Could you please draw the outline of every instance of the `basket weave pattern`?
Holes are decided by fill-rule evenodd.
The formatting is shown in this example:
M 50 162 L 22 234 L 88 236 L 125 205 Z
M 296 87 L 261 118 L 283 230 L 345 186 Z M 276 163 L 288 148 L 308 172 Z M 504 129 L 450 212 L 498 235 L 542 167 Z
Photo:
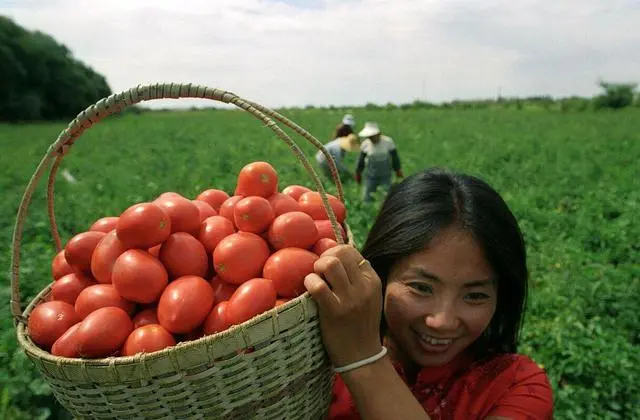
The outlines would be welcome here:
M 342 188 L 333 159 L 316 138 L 294 123 L 276 112 L 226 91 L 188 84 L 157 84 L 138 87 L 106 98 L 89 107 L 78 115 L 50 146 L 27 186 L 19 208 L 14 231 L 12 261 L 12 314 L 15 319 L 18 343 L 38 369 L 60 403 L 77 419 L 197 419 L 223 418 L 242 419 L 318 419 L 326 416 L 331 399 L 332 371 L 322 342 L 316 305 L 307 293 L 240 325 L 234 326 L 224 332 L 187 342 L 157 352 L 126 357 L 95 359 L 74 359 L 54 356 L 35 345 L 28 336 L 26 325 L 30 312 L 51 293 L 51 285 L 47 286 L 22 311 L 19 287 L 20 261 L 20 240 L 28 206 L 36 186 L 46 167 L 50 165 L 47 199 L 52 234 L 56 249 L 61 251 L 62 245 L 55 219 L 53 202 L 54 180 L 61 161 L 81 134 L 102 119 L 140 101 L 167 98 L 204 98 L 234 104 L 262 121 L 284 141 L 310 174 L 321 196 L 339 243 L 343 243 L 335 216 L 319 178 L 299 147 L 276 123 L 274 119 L 293 129 L 327 156 L 337 189 L 339 199 L 344 200 Z M 348 243 L 354 243 L 350 228 L 345 225 Z

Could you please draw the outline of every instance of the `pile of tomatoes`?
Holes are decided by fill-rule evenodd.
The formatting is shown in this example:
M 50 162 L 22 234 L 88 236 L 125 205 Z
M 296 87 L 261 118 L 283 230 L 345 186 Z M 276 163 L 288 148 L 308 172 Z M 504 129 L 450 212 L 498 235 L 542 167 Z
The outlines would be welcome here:
M 220 332 L 251 319 L 303 293 L 305 276 L 313 271 L 314 263 L 325 250 L 338 244 L 319 193 L 300 185 L 290 185 L 279 191 L 277 171 L 268 162 L 251 162 L 239 171 L 233 196 L 214 188 L 204 190 L 193 199 L 174 192 L 163 193 L 153 201 L 134 204 L 117 216 L 99 218 L 87 231 L 74 235 L 52 261 L 53 282 L 49 298 L 35 307 L 29 316 L 28 334 L 36 345 L 56 356 L 82 358 L 126 356 L 157 351 L 181 342 Z M 329 202 L 339 223 L 340 232 L 346 242 L 344 226 L 347 211 L 343 202 L 328 194 Z

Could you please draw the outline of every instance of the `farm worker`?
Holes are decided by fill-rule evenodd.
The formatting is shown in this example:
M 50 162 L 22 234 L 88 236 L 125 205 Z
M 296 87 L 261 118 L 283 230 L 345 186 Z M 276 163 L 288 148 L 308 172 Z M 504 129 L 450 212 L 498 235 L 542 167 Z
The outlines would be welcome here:
M 551 419 L 553 415 L 552 389 L 545 371 L 527 356 L 517 353 L 518 341 L 526 300 L 528 272 L 523 236 L 514 216 L 499 194 L 482 180 L 468 175 L 433 169 L 411 175 L 391 188 L 360 252 L 350 244 L 327 249 L 315 263 L 315 272 L 305 278 L 304 285 L 318 305 L 321 331 L 325 348 L 337 374 L 329 419 L 375 418 L 380 419 Z
M 342 123 L 337 126 L 333 136 L 333 140 L 327 143 L 323 146 L 330 155 L 332 156 L 342 180 L 348 179 L 352 177 L 351 172 L 344 163 L 344 159 L 347 152 L 353 152 L 358 150 L 360 143 L 358 136 L 354 134 L 352 126 L 345 123 L 345 119 L 348 123 L 353 121 L 347 118 L 347 113 Z M 325 156 L 321 151 L 318 151 L 315 156 L 317 163 L 327 177 L 331 178 L 330 168 Z
M 392 138 L 382 135 L 377 123 L 373 122 L 366 122 L 364 127 L 358 134 L 363 139 L 360 149 L 360 153 L 355 174 L 356 182 L 360 184 L 364 172 L 364 182 L 363 201 L 368 202 L 372 200 L 371 194 L 375 192 L 378 186 L 384 187 L 386 192 L 391 187 L 392 170 L 395 171 L 397 177 L 403 178 L 400 161 L 396 146 Z

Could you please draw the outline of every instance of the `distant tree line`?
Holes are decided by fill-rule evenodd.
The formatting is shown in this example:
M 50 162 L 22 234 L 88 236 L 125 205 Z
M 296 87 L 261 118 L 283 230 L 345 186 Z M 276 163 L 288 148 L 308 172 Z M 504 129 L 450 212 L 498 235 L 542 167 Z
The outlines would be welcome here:
M 5 16 L 0 16 L 0 121 L 26 121 L 68 119 L 74 117 L 85 108 L 112 93 L 104 77 L 73 57 L 69 49 L 56 41 L 50 36 L 39 31 L 28 31 Z

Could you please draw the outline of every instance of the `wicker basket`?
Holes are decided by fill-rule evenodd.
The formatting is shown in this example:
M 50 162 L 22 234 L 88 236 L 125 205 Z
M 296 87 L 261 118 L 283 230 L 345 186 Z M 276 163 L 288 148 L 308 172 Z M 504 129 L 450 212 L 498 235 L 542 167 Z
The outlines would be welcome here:
M 52 234 L 57 251 L 62 248 L 54 215 L 53 186 L 59 164 L 77 138 L 87 129 L 104 118 L 140 101 L 167 98 L 203 98 L 232 104 L 250 113 L 270 128 L 284 141 L 309 173 L 321 195 L 339 243 L 343 243 L 335 216 L 319 178 L 299 147 L 276 123 L 274 119 L 292 129 L 324 153 L 330 165 L 339 198 L 343 200 L 343 192 L 334 162 L 320 142 L 303 129 L 278 113 L 226 91 L 188 84 L 157 84 L 137 87 L 101 100 L 79 114 L 48 149 L 27 186 L 18 211 L 13 238 L 11 311 L 15 321 L 18 342 L 51 387 L 56 398 L 75 418 L 82 419 L 287 419 L 318 419 L 326 416 L 331 400 L 333 377 L 321 337 L 316 305 L 307 293 L 242 324 L 234 326 L 226 331 L 152 353 L 133 356 L 96 359 L 80 359 L 56 357 L 41 349 L 32 342 L 27 333 L 27 320 L 33 308 L 48 297 L 52 286 L 45 287 L 22 311 L 20 300 L 19 283 L 21 235 L 31 197 L 45 169 L 50 166 L 47 199 Z M 350 228 L 346 226 L 348 243 L 354 243 Z M 251 348 L 252 352 L 242 351 Z

